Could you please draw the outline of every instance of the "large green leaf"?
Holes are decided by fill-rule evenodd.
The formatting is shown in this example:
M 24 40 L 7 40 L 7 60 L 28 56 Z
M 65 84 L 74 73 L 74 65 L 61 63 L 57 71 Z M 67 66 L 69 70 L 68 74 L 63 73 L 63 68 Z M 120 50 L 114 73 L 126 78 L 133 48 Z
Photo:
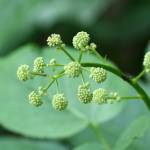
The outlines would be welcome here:
M 31 64 L 33 63 L 33 59 L 39 56 L 44 56 L 47 62 L 52 58 L 56 58 L 58 62 L 65 63 L 69 61 L 61 51 L 57 51 L 53 49 L 40 49 L 36 47 L 32 46 L 26 46 L 17 51 L 9 56 L 0 60 L 0 67 L 1 71 L 0 78 L 0 89 L 1 93 L 0 98 L 0 107 L 1 111 L 0 116 L 0 123 L 7 128 L 16 132 L 26 135 L 31 136 L 51 138 L 61 138 L 71 136 L 87 127 L 88 123 L 91 122 L 97 123 L 106 121 L 111 119 L 120 113 L 125 103 L 102 105 L 100 106 L 93 104 L 84 105 L 78 102 L 76 95 L 77 87 L 81 82 L 80 79 L 74 80 L 67 79 L 65 78 L 60 80 L 60 86 L 62 90 L 66 95 L 69 101 L 69 105 L 68 110 L 60 113 L 56 111 L 52 108 L 50 103 L 52 96 L 56 92 L 55 85 L 48 92 L 49 96 L 44 98 L 44 105 L 39 108 L 35 108 L 28 104 L 27 96 L 30 91 L 37 88 L 38 85 L 46 85 L 47 80 L 41 78 L 33 80 L 23 84 L 18 81 L 16 77 L 16 72 L 18 65 L 26 63 Z M 105 83 L 100 86 L 107 88 L 108 90 L 115 91 L 122 95 L 134 94 L 134 90 L 125 82 L 110 73 L 108 75 L 108 79 Z M 84 62 L 86 59 L 94 62 L 98 60 L 94 57 L 90 57 L 88 55 L 84 57 Z M 92 84 L 92 89 L 99 87 L 99 85 Z M 76 52 L 70 49 L 73 55 L 77 56 Z
M 87 143 L 80 145 L 73 149 L 76 150 L 103 150 L 103 148 L 100 144 L 95 142 L 90 142 L 92 143 Z
M 136 120 L 126 129 L 118 140 L 114 149 L 115 150 L 124 150 L 130 146 L 130 145 L 133 141 L 134 140 L 143 136 L 144 136 L 145 133 L 149 127 L 150 123 L 149 125 L 150 121 L 149 118 L 145 116 L 144 116 L 142 117 L 141 117 Z
M 13 138 L 4 137 L 2 138 L 1 136 L 0 141 L 0 149 L 3 150 L 67 150 L 67 148 L 66 148 L 60 144 L 56 142 L 47 142 L 41 141 L 29 140 L 25 139 Z

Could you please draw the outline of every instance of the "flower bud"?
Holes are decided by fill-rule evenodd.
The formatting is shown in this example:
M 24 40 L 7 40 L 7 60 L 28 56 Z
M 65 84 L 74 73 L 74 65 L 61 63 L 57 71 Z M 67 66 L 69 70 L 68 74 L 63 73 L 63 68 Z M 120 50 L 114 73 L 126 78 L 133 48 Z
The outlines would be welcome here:
M 85 50 L 85 48 L 88 44 L 90 39 L 89 34 L 87 32 L 81 31 L 82 32 L 78 32 L 73 38 L 73 44 L 74 48 L 81 50 Z
M 95 43 L 91 43 L 90 46 L 90 50 L 96 50 L 97 46 Z
M 144 65 L 146 72 L 150 72 L 150 51 L 146 53 L 144 57 L 143 65 Z
M 100 83 L 104 82 L 107 78 L 107 73 L 105 69 L 101 68 L 97 67 L 99 68 L 92 67 L 90 71 L 90 78 L 92 78 L 95 82 Z
M 56 65 L 56 59 L 54 58 L 52 58 L 49 63 L 51 65 Z
M 28 65 L 24 64 L 24 65 L 19 66 L 17 72 L 17 76 L 19 80 L 24 81 L 28 80 L 30 77 L 30 69 Z
M 65 73 L 67 76 L 72 78 L 77 77 L 79 76 L 82 70 L 81 68 L 81 64 L 78 62 L 70 62 L 70 63 L 64 66 Z
M 44 71 L 45 63 L 43 57 L 37 57 L 34 61 L 34 66 L 33 71 L 39 73 L 45 72 Z
M 93 92 L 93 101 L 97 103 L 98 104 L 108 103 L 107 102 L 107 97 L 108 95 L 106 90 L 101 88 L 97 89 Z
M 48 37 L 47 42 L 50 47 L 56 47 L 54 46 L 58 47 L 61 47 L 63 45 L 63 41 L 61 40 L 61 36 L 58 34 L 54 34 L 56 33 L 52 34 L 50 34 L 52 35 Z
M 59 94 L 55 94 L 53 97 L 52 101 L 52 105 L 54 108 L 55 109 L 59 111 L 65 110 L 68 104 L 68 101 L 65 99 L 64 94 L 60 93 Z
M 29 95 L 29 103 L 37 107 L 42 105 L 43 103 L 41 100 L 41 96 L 37 93 L 34 91 L 32 91 Z
M 86 83 L 81 84 L 83 85 L 79 85 L 78 90 L 78 97 L 81 102 L 85 104 L 90 103 L 92 100 L 92 93 L 90 92 L 89 83 L 88 82 Z

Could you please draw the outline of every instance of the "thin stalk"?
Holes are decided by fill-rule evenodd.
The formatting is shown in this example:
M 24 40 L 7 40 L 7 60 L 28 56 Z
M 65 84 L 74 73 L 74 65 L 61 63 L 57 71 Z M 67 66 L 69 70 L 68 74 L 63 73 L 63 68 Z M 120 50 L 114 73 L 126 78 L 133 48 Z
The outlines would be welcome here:
M 103 137 L 101 130 L 100 132 L 100 127 L 98 125 L 90 123 L 92 124 L 89 125 L 92 130 L 96 136 L 98 141 L 100 142 L 100 145 L 101 143 L 104 147 L 104 150 L 111 150 L 109 145 L 107 141 L 104 136 Z
M 57 93 L 61 92 L 60 91 L 59 84 L 58 85 L 58 80 L 56 78 L 55 82 L 56 81 Z
M 145 73 L 145 69 L 139 73 L 136 77 L 132 79 L 134 81 L 132 82 L 137 82 Z
M 64 74 L 64 70 L 60 71 L 59 73 L 52 77 L 52 81 L 51 79 L 48 84 L 45 88 L 45 90 L 49 90 L 48 89 L 54 82 L 55 81 L 59 78 L 63 76 Z
M 43 89 L 48 90 L 49 87 L 54 83 L 55 79 L 51 80 L 50 80 L 48 84 L 48 85 Z
M 81 72 L 81 75 L 82 83 L 85 83 L 85 78 L 84 80 L 83 72 Z
M 145 103 L 149 110 L 150 110 L 150 99 L 146 92 L 144 90 L 138 83 L 133 81 L 133 79 L 132 79 L 123 73 L 119 70 L 107 65 L 95 63 L 82 63 L 81 65 L 84 67 L 102 67 L 110 72 L 111 72 L 116 75 L 118 76 L 127 82 L 136 90 L 138 94 Z
M 36 75 L 45 77 L 50 75 L 47 75 L 49 74 L 43 73 L 31 72 L 32 75 Z
M 66 55 L 73 61 L 75 61 L 75 59 L 69 54 L 71 53 L 69 53 L 63 48 L 61 48 Z
M 79 54 L 78 62 L 82 62 L 81 61 L 83 55 L 83 51 L 80 51 L 80 56 Z
M 123 96 L 125 97 L 120 97 L 120 99 L 125 100 L 130 100 L 137 99 L 141 99 L 141 96 Z
M 47 66 L 57 66 L 55 67 L 59 66 L 57 67 L 61 66 L 65 66 L 62 64 L 57 64 L 53 65 L 51 64 L 47 64 Z

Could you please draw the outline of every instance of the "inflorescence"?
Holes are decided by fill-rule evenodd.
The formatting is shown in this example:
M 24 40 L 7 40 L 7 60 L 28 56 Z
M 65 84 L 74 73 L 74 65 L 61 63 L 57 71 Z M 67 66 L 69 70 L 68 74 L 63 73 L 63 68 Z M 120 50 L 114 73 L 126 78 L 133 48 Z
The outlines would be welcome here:
M 67 64 L 60 64 L 55 60 L 57 59 L 53 58 L 46 63 L 43 57 L 37 57 L 33 62 L 33 66 L 31 67 L 25 64 L 18 67 L 17 74 L 18 79 L 21 81 L 26 81 L 30 79 L 34 79 L 36 77 L 40 76 L 44 77 L 48 77 L 49 81 L 48 85 L 44 86 L 39 86 L 37 90 L 33 90 L 29 95 L 29 103 L 37 107 L 41 106 L 44 103 L 42 99 L 44 95 L 45 96 L 48 95 L 48 90 L 53 83 L 56 83 L 57 87 L 56 93 L 52 98 L 51 102 L 54 109 L 60 111 L 64 110 L 68 107 L 69 102 L 64 94 L 59 88 L 59 84 L 58 79 L 64 76 L 68 78 L 81 78 L 81 83 L 76 90 L 76 94 L 78 98 L 79 102 L 83 103 L 84 104 L 88 104 L 92 102 L 98 104 L 110 104 L 121 101 L 121 96 L 116 92 L 110 92 L 107 90 L 103 88 L 94 89 L 93 93 L 92 91 L 91 84 L 89 81 L 85 81 L 84 76 L 84 71 L 88 71 L 89 75 L 89 76 L 92 80 L 98 84 L 100 84 L 106 81 L 108 77 L 108 73 L 107 72 L 104 68 L 100 67 L 91 67 L 90 69 L 83 67 L 81 61 L 82 54 L 88 51 L 95 51 L 97 47 L 95 43 L 90 43 L 90 35 L 86 32 L 81 31 L 76 34 L 73 38 L 72 44 L 73 43 L 74 48 L 79 50 L 80 54 L 81 54 L 78 60 L 74 59 L 65 49 L 65 45 L 62 40 L 61 36 L 58 34 L 52 34 L 48 37 L 47 42 L 48 46 L 51 47 L 56 47 L 56 48 L 61 50 L 67 54 L 67 56 L 71 58 L 71 61 Z M 148 52 L 145 56 L 143 61 L 144 69 L 146 72 L 150 72 L 150 52 Z M 48 74 L 46 70 L 47 67 L 62 67 L 61 71 L 52 75 Z

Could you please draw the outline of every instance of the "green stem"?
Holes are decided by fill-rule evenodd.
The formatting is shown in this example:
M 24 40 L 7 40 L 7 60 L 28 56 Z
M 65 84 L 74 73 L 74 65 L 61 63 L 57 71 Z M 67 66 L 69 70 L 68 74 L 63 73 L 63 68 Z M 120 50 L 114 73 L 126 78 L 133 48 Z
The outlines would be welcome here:
M 53 65 L 51 64 L 47 64 L 47 66 L 55 66 L 53 67 L 57 66 L 55 67 L 59 66 L 57 67 L 61 66 L 65 66 L 62 64 L 57 64 Z
M 141 97 L 139 96 L 126 96 L 122 97 L 119 97 L 123 100 L 128 100 L 137 99 L 141 99 Z
M 51 80 L 50 80 L 48 84 L 48 85 L 43 89 L 48 90 L 49 87 L 54 83 L 55 79 Z
M 60 91 L 59 84 L 58 85 L 58 80 L 56 78 L 55 82 L 56 81 L 57 93 L 61 92 Z
M 84 80 L 83 72 L 81 72 L 81 75 L 82 83 L 85 83 L 85 78 Z
M 48 84 L 45 88 L 45 90 L 49 90 L 48 89 L 54 82 L 55 81 L 59 78 L 63 76 L 64 74 L 64 70 L 60 71 L 59 73 L 52 77 L 52 81 L 51 79 Z
M 31 72 L 32 75 L 36 75 L 45 77 L 50 75 L 47 75 L 49 74 L 43 73 Z
M 145 68 L 143 71 L 139 73 L 136 77 L 132 79 L 134 81 L 132 82 L 137 82 L 145 73 Z
M 75 61 L 75 59 L 69 54 L 71 53 L 69 53 L 63 48 L 61 48 L 66 55 L 73 61 Z
M 92 124 L 89 125 L 92 130 L 96 136 L 98 140 L 100 143 L 101 144 L 104 146 L 104 150 L 110 150 L 110 147 L 104 136 L 102 134 L 100 130 L 100 127 L 98 125 L 90 123 Z
M 78 62 L 82 62 L 81 61 L 83 55 L 83 51 L 80 51 L 80 53 L 79 57 Z
M 84 67 L 101 67 L 109 71 L 118 76 L 130 84 L 137 92 L 141 98 L 145 103 L 149 110 L 150 110 L 150 99 L 146 92 L 144 90 L 138 83 L 133 81 L 131 78 L 124 74 L 119 70 L 107 65 L 95 63 L 82 63 L 81 65 Z

